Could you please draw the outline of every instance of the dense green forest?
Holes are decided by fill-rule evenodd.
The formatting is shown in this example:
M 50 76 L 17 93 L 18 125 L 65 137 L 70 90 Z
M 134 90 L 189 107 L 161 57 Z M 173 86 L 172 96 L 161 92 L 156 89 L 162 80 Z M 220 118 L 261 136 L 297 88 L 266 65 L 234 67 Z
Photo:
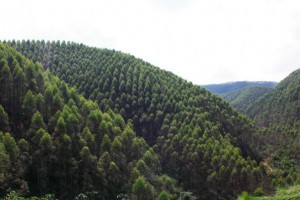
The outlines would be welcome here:
M 93 48 L 80 44 L 60 42 L 29 41 L 17 42 L 12 41 L 0 46 L 1 94 L 0 98 L 1 136 L 1 159 L 5 161 L 1 168 L 1 196 L 5 195 L 11 190 L 15 190 L 19 195 L 42 196 L 49 193 L 60 199 L 71 199 L 79 195 L 85 195 L 93 199 L 112 199 L 116 198 L 145 199 L 166 198 L 175 199 L 181 198 L 190 199 L 196 198 L 205 199 L 234 199 L 239 192 L 246 190 L 250 192 L 259 187 L 268 187 L 265 169 L 260 160 L 245 141 L 255 132 L 255 128 L 247 118 L 238 113 L 219 97 L 172 74 L 162 70 L 132 56 L 111 50 Z M 7 45 L 15 47 L 22 55 Z
M 300 164 L 300 140 L 299 131 L 300 133 L 299 96 L 300 72 L 298 69 L 278 84 L 274 89 L 265 87 L 256 86 L 246 87 L 242 89 L 228 93 L 221 94 L 222 97 L 240 112 L 252 118 L 259 128 L 258 130 L 258 134 L 253 135 L 251 147 L 263 157 L 265 165 L 269 167 L 269 175 L 273 177 L 272 185 L 281 187 L 291 183 L 298 179 L 299 184 Z M 229 83 L 228 88 L 224 88 L 226 85 L 221 84 L 219 89 L 226 90 L 232 89 L 232 87 Z M 218 89 L 219 85 L 215 85 Z
M 272 191 L 272 185 L 292 183 L 298 178 L 295 169 L 296 161 L 277 152 L 270 157 L 270 151 L 274 150 L 277 141 L 288 133 L 275 134 L 271 125 L 260 129 L 247 117 L 239 113 L 220 97 L 171 73 L 160 69 L 144 61 L 133 56 L 112 50 L 95 48 L 71 42 L 52 42 L 23 40 L 0 43 L 0 142 L 0 156 L 2 160 L 0 168 L 0 197 L 9 196 L 43 196 L 50 194 L 58 199 L 228 199 L 234 199 L 243 191 L 253 192 L 261 188 L 267 192 Z M 297 152 L 297 140 L 283 140 L 289 144 L 288 151 L 283 150 L 284 155 L 288 152 Z M 296 126 L 285 127 L 294 136 L 297 132 Z M 275 142 L 269 148 L 268 139 Z M 270 164 L 275 174 L 269 173 Z M 265 156 L 272 158 L 272 163 L 267 160 Z M 240 104 L 247 102 L 248 95 Z M 286 163 L 282 162 L 281 158 L 287 158 Z M 262 125 L 258 120 L 256 119 L 257 124 Z M 281 82 L 274 90 L 281 86 Z M 261 115 L 256 112 L 255 117 Z
M 291 183 L 299 177 L 300 171 L 300 139 L 299 132 L 300 128 L 299 101 L 299 85 L 300 73 L 298 69 L 278 84 L 274 89 L 265 87 L 255 86 L 248 87 L 235 91 L 221 95 L 226 101 L 240 112 L 252 118 L 256 124 L 260 127 L 258 133 L 254 135 L 253 140 L 256 142 L 251 142 L 251 147 L 263 157 L 265 165 L 269 166 L 270 174 L 274 178 L 272 184 L 275 186 L 283 186 L 287 183 Z
M 211 84 L 201 86 L 213 93 L 217 94 L 224 95 L 227 93 L 234 92 L 242 89 L 247 87 L 254 86 L 259 86 L 263 87 L 274 88 L 277 84 L 276 82 L 264 81 L 236 81 L 238 82 L 233 82 L 217 84 Z
M 243 86 L 247 83 L 241 82 L 243 84 L 222 84 L 208 85 L 208 89 L 215 92 L 222 92 L 220 95 L 232 106 L 242 113 L 253 119 L 255 123 L 259 127 L 258 134 L 253 135 L 251 147 L 265 159 L 265 164 L 276 171 L 272 169 L 272 177 L 278 177 L 273 180 L 273 185 L 285 185 L 286 182 L 292 182 L 300 173 L 300 121 L 299 94 L 300 90 L 299 86 L 300 82 L 300 72 L 298 69 L 279 83 L 275 88 L 271 88 L 256 86 L 248 87 L 238 90 L 234 90 L 238 86 Z M 233 89 L 233 92 L 226 93 L 222 93 L 224 91 L 228 91 Z M 256 82 L 247 82 L 251 84 Z
M 289 178 L 289 174 L 298 174 L 299 176 L 300 170 L 300 104 L 300 70 L 296 70 L 278 84 L 275 89 L 256 101 L 255 103 L 250 106 L 246 113 L 249 116 L 254 119 L 257 124 L 262 127 L 257 141 L 259 141 L 256 145 L 256 149 L 264 153 L 265 156 L 270 156 L 270 162 L 278 168 L 282 169 L 285 173 L 287 178 Z
M 271 91 L 272 91 L 272 88 L 270 87 L 258 86 L 249 86 L 239 90 L 227 93 L 221 95 L 224 100 L 228 102 L 231 106 L 237 109 L 240 113 L 247 114 L 247 112 L 252 105 L 260 98 Z
M 300 106 L 299 102 L 300 96 L 300 69 L 292 73 L 275 87 L 275 89 L 263 98 L 258 101 L 249 109 L 248 114 L 250 117 L 255 118 L 255 120 L 259 125 L 268 126 L 285 125 L 295 129 L 295 130 L 299 130 Z
M 27 59 L 10 47 L 0 44 L 0 68 L 1 72 L 0 121 L 0 178 L 1 182 L 0 189 L 0 196 L 2 197 L 11 190 L 15 190 L 18 195 L 33 195 L 42 196 L 49 193 L 60 199 L 71 199 L 80 194 L 93 199 L 115 199 L 118 195 L 135 199 L 150 199 L 159 196 L 161 192 L 169 194 L 173 198 L 177 198 L 183 192 L 175 180 L 162 173 L 161 165 L 158 154 L 148 145 L 144 139 L 135 135 L 130 122 L 126 123 L 122 117 L 110 110 L 106 112 L 101 112 L 98 105 L 94 102 L 87 100 L 77 92 L 76 88 L 70 87 L 64 82 L 43 69 L 41 63 L 35 63 Z

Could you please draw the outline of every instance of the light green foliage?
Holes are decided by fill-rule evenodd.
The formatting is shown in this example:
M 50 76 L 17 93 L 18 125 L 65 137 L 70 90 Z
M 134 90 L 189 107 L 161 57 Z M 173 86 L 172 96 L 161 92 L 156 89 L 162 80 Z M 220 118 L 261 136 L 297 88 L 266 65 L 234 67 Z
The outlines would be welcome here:
M 43 118 L 40 112 L 38 110 L 33 116 L 31 120 L 31 129 L 35 130 L 35 131 L 41 128 L 46 129 L 46 126 L 43 120 Z
M 7 114 L 1 104 L 0 107 L 0 130 L 5 132 L 10 130 L 9 125 L 9 119 Z
M 257 197 L 259 196 L 263 196 L 265 194 L 263 190 L 261 189 L 263 188 L 258 188 L 254 191 L 253 195 Z
M 23 99 L 22 108 L 25 116 L 28 120 L 31 119 L 32 115 L 36 112 L 36 99 L 34 95 L 30 89 L 26 94 Z
M 3 144 L 1 142 L 0 145 L 0 177 L 3 179 L 7 174 L 7 172 L 10 167 L 11 162 L 9 158 L 9 155 L 8 155 L 6 150 Z
M 292 186 L 285 188 L 279 188 L 274 195 L 266 196 L 260 196 L 258 197 L 250 195 L 246 192 L 245 192 L 237 198 L 239 199 L 237 200 L 296 200 L 300 199 L 300 185 L 295 185 L 297 186 Z
M 138 177 L 135 181 L 132 188 L 133 198 L 133 199 L 140 200 L 146 200 L 151 199 L 151 195 L 149 186 L 147 182 L 145 181 L 143 177 Z
M 4 200 L 56 200 L 55 196 L 50 194 L 48 194 L 43 197 L 28 197 L 30 198 L 21 197 L 14 191 L 10 192 L 6 197 L 5 195 Z
M 164 191 L 162 191 L 157 198 L 157 200 L 170 200 L 170 196 L 168 192 Z

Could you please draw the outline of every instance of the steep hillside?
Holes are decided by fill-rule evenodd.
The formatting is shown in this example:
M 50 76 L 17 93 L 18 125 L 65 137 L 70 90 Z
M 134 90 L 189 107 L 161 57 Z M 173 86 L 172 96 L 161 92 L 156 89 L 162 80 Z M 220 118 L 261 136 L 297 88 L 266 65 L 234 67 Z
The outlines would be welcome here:
M 260 98 L 269 92 L 272 91 L 272 88 L 268 87 L 258 86 L 249 86 L 239 90 L 227 93 L 221 95 L 223 99 L 229 103 L 229 104 L 235 108 L 240 112 L 244 114 L 246 114 L 249 109 L 253 103 L 254 103 Z
M 248 114 L 260 125 L 268 127 L 275 126 L 285 126 L 289 127 L 294 128 L 296 132 L 300 127 L 300 69 L 292 73 L 286 78 L 278 84 L 274 90 L 267 95 L 262 98 L 249 108 Z
M 16 47 L 16 49 L 34 61 L 38 61 L 43 63 L 44 67 L 71 85 L 76 87 L 86 98 L 97 101 L 103 111 L 111 109 L 120 114 L 127 120 L 132 119 L 136 131 L 143 135 L 146 140 L 151 143 L 155 142 L 160 133 L 166 119 L 169 121 L 179 117 L 183 119 L 192 117 L 196 114 L 202 114 L 202 120 L 213 122 L 212 124 L 221 126 L 217 129 L 222 133 L 230 133 L 235 136 L 252 132 L 251 127 L 247 119 L 242 117 L 230 107 L 219 97 L 208 92 L 200 87 L 194 85 L 168 72 L 162 70 L 132 56 L 111 50 L 91 48 L 81 44 L 70 43 L 29 41 L 24 41 L 20 42 L 10 42 L 9 45 Z M 240 118 L 241 122 L 237 123 L 229 117 Z
M 147 143 L 153 146 L 153 154 L 157 153 L 163 172 L 178 180 L 185 189 L 191 191 L 198 197 L 206 199 L 232 199 L 242 190 L 252 191 L 258 186 L 265 187 L 265 170 L 247 144 L 247 139 L 255 132 L 255 128 L 246 117 L 238 113 L 219 97 L 172 74 L 162 70 L 132 56 L 111 50 L 93 48 L 80 44 L 60 42 L 28 41 L 16 42 L 7 42 L 32 60 L 41 62 L 45 68 L 65 81 L 71 86 L 75 86 L 84 97 L 97 102 L 101 111 L 119 113 L 128 124 L 132 123 L 134 131 L 145 139 Z M 145 160 L 145 164 L 152 164 L 152 160 Z M 141 171 L 143 164 L 138 161 Z
M 240 90 L 240 89 L 245 88 L 251 86 L 257 86 L 273 88 L 278 84 L 276 82 L 258 81 L 239 81 L 237 82 L 232 82 L 220 84 L 215 84 L 203 85 L 203 87 L 213 93 L 218 94 L 224 94 Z
M 257 139 L 257 148 L 267 156 L 271 158 L 270 162 L 275 166 L 282 169 L 285 172 L 293 175 L 296 174 L 300 175 L 300 101 L 300 70 L 296 70 L 276 86 L 272 91 L 261 98 L 247 110 L 247 114 L 254 119 L 257 124 L 263 127 Z
M 35 195 L 40 196 L 50 193 L 55 195 L 59 199 L 71 199 L 80 194 L 91 199 L 114 199 L 119 195 L 127 196 L 133 199 L 151 199 L 157 197 L 163 190 L 174 198 L 178 198 L 182 189 L 175 185 L 175 180 L 162 173 L 159 157 L 147 144 L 143 138 L 136 137 L 131 124 L 125 122 L 121 116 L 111 111 L 104 113 L 100 111 L 97 104 L 87 100 L 73 88 L 68 87 L 66 83 L 44 70 L 40 63 L 34 63 L 21 55 L 12 48 L 0 43 L 0 169 L 0 199 L 13 189 L 20 195 Z

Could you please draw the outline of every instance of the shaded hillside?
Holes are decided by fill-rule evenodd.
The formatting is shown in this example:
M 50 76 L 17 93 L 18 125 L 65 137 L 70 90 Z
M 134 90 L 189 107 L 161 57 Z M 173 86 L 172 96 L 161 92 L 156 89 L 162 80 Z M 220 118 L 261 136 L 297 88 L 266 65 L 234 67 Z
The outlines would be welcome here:
M 290 127 L 295 129 L 295 131 L 299 130 L 300 126 L 300 69 L 292 73 L 286 78 L 278 84 L 274 90 L 259 100 L 254 105 L 250 107 L 248 112 L 251 117 L 260 125 L 268 127 L 275 126 L 285 126 Z
M 273 88 L 278 84 L 276 82 L 258 81 L 239 81 L 237 82 L 233 82 L 218 84 L 213 84 L 205 85 L 201 86 L 213 93 L 218 94 L 224 94 L 235 91 L 251 86 L 257 86 Z
M 286 178 L 290 178 L 287 173 L 292 174 L 294 177 L 296 173 L 299 178 L 300 172 L 300 98 L 300 70 L 296 70 L 277 85 L 275 89 L 258 100 L 248 109 L 247 114 L 254 119 L 257 124 L 263 127 L 260 132 L 261 132 L 258 136 L 256 145 L 258 150 L 264 153 L 268 157 L 270 158 L 270 162 L 276 167 L 282 169 L 285 174 Z
M 248 108 L 260 98 L 269 92 L 272 91 L 272 88 L 268 87 L 256 86 L 249 86 L 239 90 L 227 93 L 221 95 L 223 99 L 229 103 L 229 104 L 235 108 L 240 112 L 244 114 L 247 114 Z
M 241 190 L 254 190 L 258 185 L 264 187 L 265 173 L 263 167 L 258 160 L 245 141 L 255 132 L 255 128 L 246 117 L 238 113 L 219 97 L 172 74 L 162 70 L 132 56 L 111 50 L 92 48 L 81 44 L 60 42 L 29 41 L 13 42 L 7 42 L 32 60 L 41 62 L 45 68 L 65 81 L 71 86 L 75 86 L 84 97 L 96 101 L 103 113 L 110 110 L 123 116 L 126 122 L 133 124 L 134 131 L 145 139 L 147 143 L 153 145 L 153 154 L 157 153 L 163 172 L 178 180 L 185 190 L 190 190 L 199 198 L 228 199 L 234 198 Z M 146 160 L 146 164 L 151 164 L 153 160 Z

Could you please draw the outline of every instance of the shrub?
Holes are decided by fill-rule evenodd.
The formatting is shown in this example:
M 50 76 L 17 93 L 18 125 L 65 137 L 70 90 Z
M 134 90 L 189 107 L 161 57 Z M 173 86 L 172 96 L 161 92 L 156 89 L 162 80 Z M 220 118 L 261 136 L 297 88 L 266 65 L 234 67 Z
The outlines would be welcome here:
M 258 197 L 259 196 L 264 196 L 265 194 L 262 188 L 258 188 L 255 190 L 253 195 Z
M 249 192 L 243 192 L 242 195 L 241 194 L 238 198 L 238 200 L 251 200 L 251 196 L 247 193 Z

